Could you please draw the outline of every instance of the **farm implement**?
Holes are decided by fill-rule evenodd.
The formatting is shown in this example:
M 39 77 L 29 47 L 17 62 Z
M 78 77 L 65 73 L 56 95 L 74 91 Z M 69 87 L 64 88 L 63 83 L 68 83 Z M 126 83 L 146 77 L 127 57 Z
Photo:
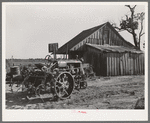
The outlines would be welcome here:
M 22 81 L 16 92 L 18 92 L 20 89 L 22 92 L 26 92 L 27 96 L 27 97 L 31 97 L 32 95 L 36 96 L 40 96 L 47 94 L 52 94 L 54 98 L 58 99 L 65 99 L 70 97 L 74 89 L 78 89 L 77 90 L 81 89 L 85 89 L 87 86 L 87 84 L 84 70 L 82 64 L 83 63 L 79 60 L 52 60 L 51 56 L 49 55 L 48 54 L 45 58 L 47 62 L 45 63 L 39 63 L 34 65 L 37 67 L 32 67 L 32 69 L 26 69 L 19 71 L 19 69 L 17 68 L 15 69 L 19 72 L 16 72 L 16 75 L 14 75 L 15 73 L 11 71 L 8 75 L 11 75 L 11 84 L 10 82 L 11 88 L 14 82 L 16 77 L 20 76 L 20 77 Z

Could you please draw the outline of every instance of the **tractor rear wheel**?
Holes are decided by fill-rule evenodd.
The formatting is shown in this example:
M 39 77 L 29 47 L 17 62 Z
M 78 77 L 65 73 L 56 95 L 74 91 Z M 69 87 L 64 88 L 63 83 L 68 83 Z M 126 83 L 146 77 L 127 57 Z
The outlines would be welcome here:
M 56 79 L 54 86 L 55 93 L 57 97 L 61 99 L 65 99 L 69 97 L 70 97 L 71 93 L 72 94 L 74 87 L 74 80 L 71 74 L 67 72 L 62 72 L 64 73 L 59 74 L 57 78 Z

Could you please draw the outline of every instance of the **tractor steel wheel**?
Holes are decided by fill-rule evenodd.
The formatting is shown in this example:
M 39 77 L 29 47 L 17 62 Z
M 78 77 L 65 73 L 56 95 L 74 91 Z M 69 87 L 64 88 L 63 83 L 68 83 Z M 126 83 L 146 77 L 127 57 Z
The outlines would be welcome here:
M 74 88 L 74 80 L 71 74 L 67 72 L 63 72 L 65 73 L 61 73 L 56 79 L 54 86 L 55 93 L 58 98 L 63 99 L 70 97 L 70 95 L 71 95 Z
M 45 85 L 43 84 L 39 84 L 41 85 L 38 85 L 35 91 L 35 94 L 40 96 L 41 95 L 45 93 Z

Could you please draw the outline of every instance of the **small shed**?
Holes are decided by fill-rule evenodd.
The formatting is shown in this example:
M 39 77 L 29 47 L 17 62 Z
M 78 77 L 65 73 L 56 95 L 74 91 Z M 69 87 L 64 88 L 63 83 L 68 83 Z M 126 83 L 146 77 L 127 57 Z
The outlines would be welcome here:
M 107 46 L 101 45 L 87 44 L 83 47 L 86 52 L 85 51 L 83 56 L 85 61 L 86 62 L 92 64 L 93 68 L 96 73 L 96 75 L 109 76 L 128 75 L 136 75 L 140 74 L 143 75 L 144 73 L 144 52 L 142 51 L 121 46 Z

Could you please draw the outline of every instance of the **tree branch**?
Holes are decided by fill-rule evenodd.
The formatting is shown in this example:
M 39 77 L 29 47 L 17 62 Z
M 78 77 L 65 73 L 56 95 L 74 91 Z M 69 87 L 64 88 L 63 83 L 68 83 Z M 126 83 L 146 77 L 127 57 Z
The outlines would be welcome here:
M 114 26 L 114 28 L 120 31 L 123 31 L 124 29 L 117 27 Z
M 125 30 L 132 34 L 132 33 L 133 32 L 128 29 Z
M 146 33 L 142 33 L 140 36 L 144 35 Z
M 124 5 L 127 7 L 130 9 L 131 9 L 130 5 Z
M 125 30 L 132 34 L 132 33 L 133 32 L 128 29 L 124 29 L 117 27 L 113 27 L 116 29 L 120 32 L 122 31 L 126 31 Z
M 124 15 L 126 16 L 126 20 L 128 21 L 129 20 L 128 15 Z
M 141 21 L 141 29 L 139 34 L 140 36 L 143 30 L 143 21 Z
M 135 9 L 136 5 L 132 8 Z
M 129 5 L 124 5 L 129 8 L 131 12 L 133 12 L 136 6 L 136 5 L 133 7 L 132 7 Z

